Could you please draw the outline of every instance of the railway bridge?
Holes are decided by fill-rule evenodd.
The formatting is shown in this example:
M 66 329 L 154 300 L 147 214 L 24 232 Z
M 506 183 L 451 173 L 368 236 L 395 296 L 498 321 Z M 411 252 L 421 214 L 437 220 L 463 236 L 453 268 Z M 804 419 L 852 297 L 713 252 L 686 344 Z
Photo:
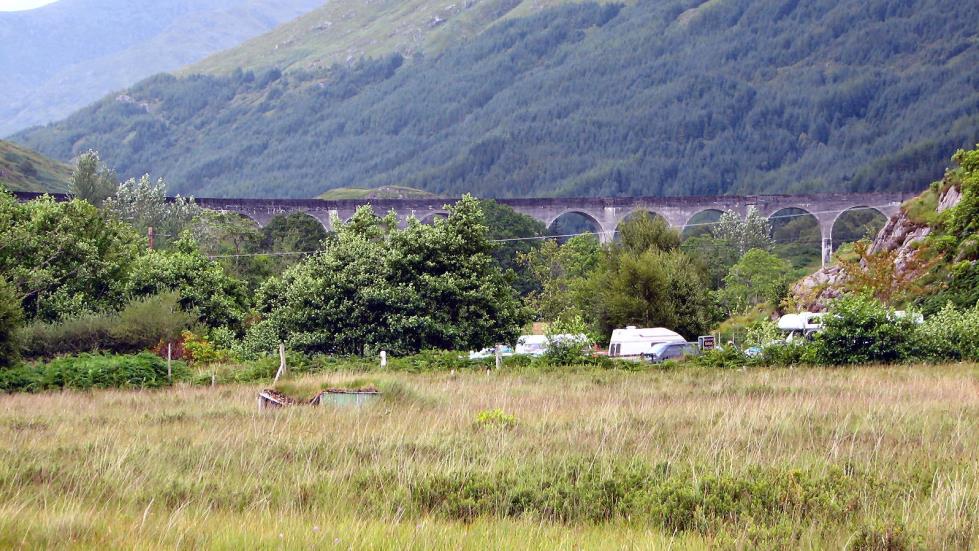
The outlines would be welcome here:
M 766 218 L 775 219 L 785 212 L 803 211 L 815 217 L 820 229 L 824 264 L 832 251 L 833 226 L 842 214 L 853 209 L 873 209 L 888 218 L 897 212 L 904 201 L 914 196 L 913 192 L 873 192 L 869 193 L 836 193 L 797 195 L 699 196 L 669 197 L 576 197 L 495 199 L 500 203 L 538 220 L 549 227 L 562 215 L 576 213 L 590 220 L 597 230 L 601 242 L 608 242 L 612 240 L 620 224 L 632 214 L 645 211 L 662 217 L 673 227 L 683 231 L 697 215 L 706 212 L 732 211 L 744 216 L 751 207 Z M 456 199 L 378 199 L 344 200 L 235 198 L 194 198 L 204 208 L 237 213 L 253 220 L 260 226 L 268 224 L 273 217 L 299 212 L 315 218 L 329 231 L 336 220 L 348 220 L 361 205 L 370 204 L 380 215 L 394 210 L 403 221 L 413 217 L 425 223 L 448 213 L 444 205 Z M 39 194 L 16 193 L 20 199 L 27 200 Z

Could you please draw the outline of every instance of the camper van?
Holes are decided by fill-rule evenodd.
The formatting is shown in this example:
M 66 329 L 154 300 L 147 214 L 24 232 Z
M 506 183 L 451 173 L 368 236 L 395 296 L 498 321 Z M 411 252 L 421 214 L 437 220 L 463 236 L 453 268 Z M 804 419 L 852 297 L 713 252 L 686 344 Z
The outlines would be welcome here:
M 685 343 L 686 339 L 674 331 L 664 328 L 638 328 L 634 326 L 629 326 L 625 328 L 613 330 L 608 353 L 609 357 L 639 358 L 644 354 L 650 352 L 653 345 L 660 343 Z
M 777 325 L 779 330 L 787 334 L 786 340 L 791 341 L 798 338 L 808 338 L 818 331 L 822 328 L 821 319 L 822 314 L 809 312 L 801 312 L 794 314 L 784 314 L 778 321 Z

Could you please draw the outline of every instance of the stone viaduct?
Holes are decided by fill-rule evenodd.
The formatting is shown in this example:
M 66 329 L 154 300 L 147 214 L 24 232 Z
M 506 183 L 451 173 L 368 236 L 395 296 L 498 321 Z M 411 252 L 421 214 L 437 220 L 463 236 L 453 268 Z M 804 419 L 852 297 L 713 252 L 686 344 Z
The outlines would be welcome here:
M 693 217 L 705 211 L 732 211 L 744 216 L 751 206 L 767 218 L 783 216 L 780 212 L 786 209 L 799 209 L 814 216 L 821 230 L 824 264 L 832 250 L 832 229 L 840 215 L 848 210 L 870 208 L 888 217 L 896 213 L 902 202 L 917 194 L 909 192 L 875 192 L 871 193 L 840 193 L 797 195 L 706 196 L 662 197 L 528 198 L 496 199 L 501 203 L 538 220 L 549 227 L 562 215 L 576 213 L 588 218 L 595 227 L 602 242 L 611 242 L 620 223 L 634 213 L 645 211 L 661 216 L 672 226 L 680 230 L 688 227 Z M 425 223 L 446 214 L 445 203 L 453 203 L 455 199 L 375 199 L 353 200 L 273 199 L 194 198 L 200 206 L 213 210 L 234 212 L 251 219 L 261 226 L 268 224 L 275 216 L 299 212 L 315 218 L 328 230 L 332 229 L 334 219 L 348 220 L 359 206 L 369 203 L 379 215 L 394 210 L 403 221 L 413 217 Z M 39 194 L 16 193 L 20 199 L 27 200 Z

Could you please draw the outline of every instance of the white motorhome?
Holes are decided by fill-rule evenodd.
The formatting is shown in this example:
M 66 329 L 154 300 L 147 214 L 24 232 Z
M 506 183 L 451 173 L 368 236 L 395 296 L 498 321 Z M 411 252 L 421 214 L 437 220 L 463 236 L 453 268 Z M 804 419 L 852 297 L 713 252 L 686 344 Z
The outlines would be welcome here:
M 610 340 L 608 356 L 613 357 L 639 358 L 642 354 L 650 352 L 653 345 L 661 343 L 685 343 L 686 339 L 674 331 L 664 328 L 638 328 L 634 326 L 629 326 L 623 329 L 614 329 Z
M 778 321 L 777 325 L 779 330 L 787 334 L 786 340 L 790 341 L 796 338 L 803 338 L 808 337 L 822 328 L 821 318 L 822 314 L 809 312 L 801 312 L 796 314 L 784 314 Z

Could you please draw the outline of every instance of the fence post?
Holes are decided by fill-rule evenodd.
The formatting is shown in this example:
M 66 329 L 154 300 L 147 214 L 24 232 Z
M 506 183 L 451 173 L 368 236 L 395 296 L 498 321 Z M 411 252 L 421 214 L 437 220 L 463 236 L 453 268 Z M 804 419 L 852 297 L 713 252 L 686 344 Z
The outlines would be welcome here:
M 172 343 L 168 342 L 167 345 L 167 364 L 168 380 L 172 383 L 173 378 L 172 375 Z
M 495 366 L 497 370 L 501 369 L 502 365 L 502 348 L 500 344 L 497 344 L 495 348 Z
M 382 350 L 381 352 L 380 350 L 380 364 L 381 368 L 386 368 L 387 364 L 387 356 L 386 351 Z
M 280 366 L 275 376 L 273 383 L 277 383 L 281 376 L 284 375 L 287 369 L 284 343 L 280 343 L 279 346 Z

